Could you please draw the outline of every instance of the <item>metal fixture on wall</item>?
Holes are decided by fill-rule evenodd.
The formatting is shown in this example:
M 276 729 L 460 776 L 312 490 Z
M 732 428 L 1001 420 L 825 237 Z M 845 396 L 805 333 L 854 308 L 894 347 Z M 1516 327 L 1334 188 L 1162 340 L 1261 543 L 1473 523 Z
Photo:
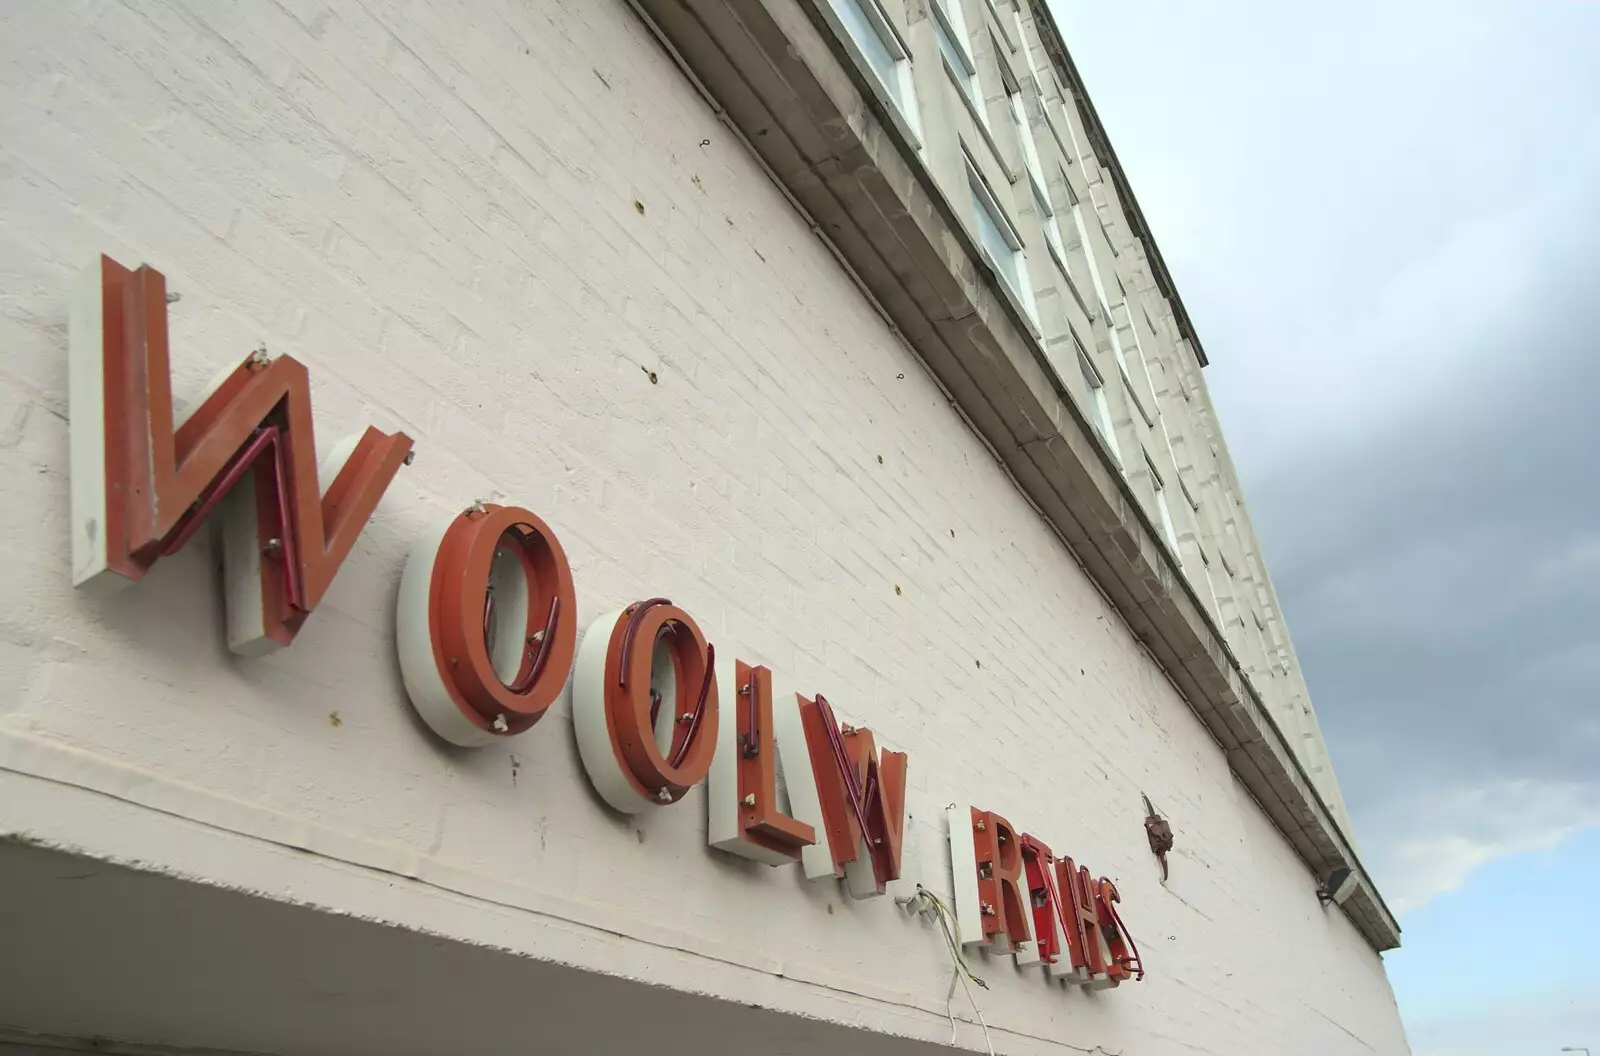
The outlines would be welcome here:
M 1333 871 L 1317 889 L 1318 898 L 1325 907 L 1330 903 L 1342 905 L 1353 894 L 1356 887 L 1356 876 L 1348 867 L 1341 867 Z
M 1152 852 L 1160 862 L 1162 870 L 1162 882 L 1166 884 L 1169 874 L 1167 854 L 1173 847 L 1174 839 L 1170 823 L 1155 810 L 1148 796 L 1142 794 L 1147 813 L 1144 823 Z

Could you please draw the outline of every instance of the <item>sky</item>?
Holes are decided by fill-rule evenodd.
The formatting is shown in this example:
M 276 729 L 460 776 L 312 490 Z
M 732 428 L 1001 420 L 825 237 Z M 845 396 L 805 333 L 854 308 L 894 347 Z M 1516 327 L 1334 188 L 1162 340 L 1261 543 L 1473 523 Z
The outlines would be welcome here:
M 1600 3 L 1575 0 L 1295 3 L 1051 0 L 1061 28 L 1211 360 L 1206 373 L 1349 807 L 1361 856 L 1402 924 L 1404 946 L 1386 959 L 1416 1056 L 1523 1056 L 1600 1043 L 1600 468 L 1600 199 Z

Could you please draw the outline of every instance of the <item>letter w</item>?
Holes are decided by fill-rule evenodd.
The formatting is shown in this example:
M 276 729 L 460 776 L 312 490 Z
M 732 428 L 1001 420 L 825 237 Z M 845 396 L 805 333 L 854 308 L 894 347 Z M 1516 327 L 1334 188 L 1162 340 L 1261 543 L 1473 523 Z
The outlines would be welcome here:
M 409 437 L 371 429 L 340 444 L 319 469 L 316 459 L 306 367 L 288 356 L 271 360 L 259 351 L 218 378 L 192 412 L 174 427 L 164 275 L 145 265 L 133 272 L 105 256 L 78 279 L 69 317 L 69 367 L 73 573 L 74 585 L 114 587 L 137 581 L 161 558 L 180 549 L 214 507 L 222 506 L 229 645 L 235 652 L 255 656 L 289 644 L 323 594 L 412 447 Z M 250 486 L 234 488 L 248 474 Z
M 844 878 L 852 898 L 864 898 L 884 894 L 888 883 L 900 877 L 907 764 L 907 754 L 877 749 L 871 730 L 838 723 L 828 702 L 819 694 L 811 702 L 797 696 L 801 723 L 811 762 L 810 783 L 814 789 L 796 793 L 796 781 L 785 771 L 791 794 L 798 815 L 810 812 L 810 802 L 817 802 L 817 816 L 800 818 L 825 836 L 825 844 L 802 849 L 802 863 L 809 880 L 831 873 Z

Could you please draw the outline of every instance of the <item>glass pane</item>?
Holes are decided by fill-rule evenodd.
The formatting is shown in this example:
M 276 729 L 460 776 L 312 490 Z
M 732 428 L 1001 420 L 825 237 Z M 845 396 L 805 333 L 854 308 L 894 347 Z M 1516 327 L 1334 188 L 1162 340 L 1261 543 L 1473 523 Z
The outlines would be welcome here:
M 1108 325 L 1111 325 L 1109 306 L 1105 289 L 1098 269 L 1093 245 L 1090 241 L 1081 205 L 1074 203 L 1073 214 L 1080 241 L 1087 259 L 1092 285 L 1101 311 L 1107 318 Z M 1118 356 L 1120 361 L 1121 355 L 1119 346 Z
M 1036 89 L 1038 85 L 1037 69 L 1028 42 L 1019 8 L 1013 8 L 1011 15 L 1018 45 L 1025 55 L 1027 66 L 1034 79 Z
M 1155 494 L 1163 530 L 1170 546 L 1175 553 L 1179 547 L 1164 488 L 1158 484 L 1156 488 Z
M 972 92 L 970 80 L 970 72 L 964 55 L 961 50 L 955 43 L 945 27 L 942 19 L 935 17 L 933 21 L 935 25 L 938 44 L 941 52 L 963 89 L 971 98 Z
M 1102 433 L 1108 440 L 1114 452 L 1117 448 L 1115 433 L 1112 422 L 1108 399 L 1102 386 L 1096 388 L 1094 392 L 1100 427 Z
M 967 28 L 962 0 L 934 0 L 935 14 L 945 16 L 934 20 L 944 22 L 948 27 L 955 41 L 959 43 L 964 54 L 970 56 L 970 37 Z M 971 69 L 973 65 L 969 62 L 963 64 L 966 69 Z
M 1045 182 L 1041 163 L 1031 131 L 1020 92 L 1010 94 L 1009 99 L 1014 121 L 1017 129 L 1026 167 L 1033 179 L 1041 187 Z
M 1104 401 L 1098 381 L 1090 371 L 1086 363 L 1079 357 L 1080 373 L 1085 387 L 1085 391 L 1091 403 L 1090 409 L 1094 412 L 1091 417 L 1096 427 L 1105 432 L 1103 420 L 1101 416 L 1102 406 Z
M 1053 214 L 1046 219 L 1045 228 L 1047 237 L 1058 259 L 1064 268 L 1068 268 L 1068 261 L 1057 219 Z
M 877 29 L 867 15 L 862 4 L 871 0 L 832 0 L 832 5 L 855 42 L 891 96 L 899 102 L 899 79 L 895 70 L 896 60 Z
M 1047 239 L 1056 259 L 1064 270 L 1067 266 L 1067 257 L 1057 218 L 1052 211 L 1050 204 L 1046 199 L 1040 185 L 1030 180 L 1030 187 L 1033 193 L 1037 211 Z
M 1110 316 L 1109 309 L 1105 309 L 1107 326 L 1114 356 L 1123 373 L 1128 375 L 1128 366 L 1124 351 L 1115 320 Z
M 1004 275 L 1013 288 L 1020 293 L 1021 285 L 1017 265 L 1018 252 L 1012 248 L 985 203 L 976 190 L 972 189 L 972 203 L 982 243 L 994 263 Z

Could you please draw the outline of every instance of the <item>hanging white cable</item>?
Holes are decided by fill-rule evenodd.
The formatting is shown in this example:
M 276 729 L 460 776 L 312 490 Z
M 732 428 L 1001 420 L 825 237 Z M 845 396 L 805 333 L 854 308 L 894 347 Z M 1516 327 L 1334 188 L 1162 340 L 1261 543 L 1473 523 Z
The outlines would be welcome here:
M 960 981 L 984 1035 L 986 1050 L 990 1056 L 996 1056 L 990 1032 L 969 982 L 976 982 L 981 988 L 988 989 L 987 983 L 973 972 L 967 964 L 955 937 L 957 930 L 953 921 L 951 912 L 942 899 L 918 884 L 915 898 L 896 900 L 907 907 L 913 902 L 919 901 L 931 907 L 938 920 L 953 966 L 953 976 L 947 997 L 946 1012 L 952 1028 L 952 1045 L 956 1039 L 955 1020 L 951 1006 L 956 981 Z

